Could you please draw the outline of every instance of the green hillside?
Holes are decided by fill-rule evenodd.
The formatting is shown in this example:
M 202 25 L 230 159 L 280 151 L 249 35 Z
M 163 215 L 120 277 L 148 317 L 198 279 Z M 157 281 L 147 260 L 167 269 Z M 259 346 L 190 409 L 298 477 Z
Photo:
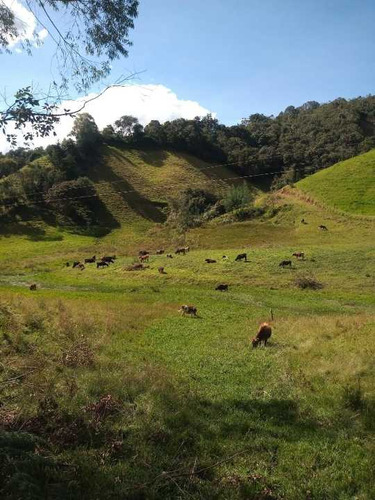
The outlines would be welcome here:
M 297 183 L 298 188 L 325 204 L 348 213 L 367 215 L 375 215 L 375 149 L 367 153 L 336 164 L 315 174 L 304 179 Z
M 1 498 L 23 498 L 23 491 L 34 488 L 38 498 L 107 499 L 121 498 L 138 499 L 213 498 L 275 500 L 375 499 L 375 486 L 373 482 L 375 402 L 373 397 L 375 338 L 373 219 L 348 216 L 322 203 L 312 203 L 296 188 L 260 196 L 256 204 L 265 208 L 262 216 L 233 224 L 213 220 L 182 235 L 161 224 L 165 202 L 187 187 L 205 187 L 219 192 L 236 175 L 188 156 L 166 151 L 105 149 L 103 158 L 88 168 L 104 209 L 118 223 L 103 237 L 67 231 L 60 227 L 33 224 L 24 232 L 0 235 L 0 383 L 3 390 L 0 411 L 0 477 L 10 494 Z M 272 319 L 273 334 L 268 345 L 252 349 L 251 343 L 260 322 Z M 115 254 L 116 260 L 101 270 L 88 262 L 83 271 L 72 267 L 72 261 Z M 127 267 L 136 262 L 141 248 L 152 252 L 146 269 L 130 272 Z M 198 307 L 198 318 L 181 316 L 178 311 L 183 303 Z M 191 247 L 186 255 L 174 254 L 180 243 Z M 237 254 L 247 252 L 248 262 L 236 262 Z M 216 291 L 217 284 L 229 284 L 228 292 Z M 296 251 L 305 253 L 304 260 L 291 257 Z M 284 259 L 291 260 L 291 266 L 279 266 Z M 318 225 L 325 224 L 329 231 L 320 231 Z M 165 254 L 156 255 L 158 248 L 165 248 Z M 300 286 L 307 281 L 314 286 Z
M 213 167 L 207 163 L 190 155 L 163 150 L 149 150 L 123 149 L 109 146 L 104 149 L 102 162 L 91 166 L 89 176 L 94 183 L 102 201 L 113 216 L 120 223 L 132 223 L 143 219 L 153 222 L 162 222 L 165 218 L 162 210 L 169 200 L 175 198 L 177 194 L 187 188 L 202 188 L 217 193 L 223 192 L 230 182 L 228 179 L 237 175 L 225 167 Z

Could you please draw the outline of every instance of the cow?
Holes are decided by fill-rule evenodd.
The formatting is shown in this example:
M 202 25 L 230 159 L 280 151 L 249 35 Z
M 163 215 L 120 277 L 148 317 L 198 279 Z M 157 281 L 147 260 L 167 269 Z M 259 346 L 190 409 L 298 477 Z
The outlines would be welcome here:
M 185 255 L 186 253 L 186 248 L 184 247 L 179 247 L 181 248 L 177 248 L 175 252 L 175 254 L 181 254 Z
M 239 261 L 244 260 L 245 262 L 249 261 L 247 259 L 247 254 L 245 253 L 241 253 L 243 254 L 238 254 L 236 258 L 235 257 L 235 261 Z
M 74 261 L 72 267 L 73 268 L 75 268 L 79 266 L 80 264 L 80 262 L 78 261 Z
M 148 255 L 150 254 L 150 252 L 145 250 L 140 250 L 138 254 L 139 256 Z
M 37 285 L 34 283 L 33 285 L 32 283 L 29 287 L 30 290 L 33 291 L 37 290 Z
M 65 265 L 66 267 L 70 267 L 70 263 L 68 262 L 66 262 Z
M 290 260 L 284 260 L 280 262 L 279 267 L 287 267 L 287 266 L 291 267 L 292 265 L 292 261 Z
M 148 254 L 143 255 L 139 256 L 140 263 L 141 262 L 148 262 L 149 260 L 150 255 Z
M 258 331 L 256 335 L 252 340 L 252 344 L 253 348 L 255 348 L 262 342 L 264 342 L 264 346 L 266 346 L 268 341 L 272 334 L 272 329 L 269 323 L 263 322 L 259 327 Z
M 304 252 L 296 252 L 291 255 L 297 258 L 297 259 L 301 259 L 303 260 L 305 259 L 305 255 Z
M 197 315 L 197 309 L 195 306 L 189 305 L 182 305 L 179 311 L 183 317 L 184 316 L 187 314 L 196 317 Z
M 84 264 L 80 263 L 79 263 L 77 267 L 78 267 L 82 272 L 85 268 Z
M 161 267 L 158 267 L 158 272 L 161 274 L 166 274 L 166 273 L 163 266 L 159 266 Z
M 156 251 L 156 255 L 160 255 L 164 254 L 164 249 L 160 249 Z
M 301 220 L 301 224 L 307 224 L 307 223 L 304 218 L 302 219 Z
M 228 291 L 228 284 L 219 284 L 215 289 L 215 290 L 220 291 Z
M 172 259 L 173 259 L 173 255 L 171 254 L 167 254 L 166 257 Z
M 103 261 L 97 262 L 97 269 L 105 267 L 108 267 L 109 266 L 108 262 L 101 260 Z
M 116 256 L 114 255 L 112 256 L 103 256 L 101 259 L 102 262 L 114 263 L 114 261 L 116 258 Z
M 96 256 L 91 257 L 93 258 L 88 258 L 84 259 L 84 263 L 95 263 L 96 261 Z
M 209 264 L 212 263 L 216 263 L 217 261 L 213 259 L 207 258 L 206 257 L 205 262 Z
M 324 225 L 320 225 L 317 227 L 321 230 L 328 231 L 328 228 Z
M 223 260 L 228 260 L 228 256 L 224 255 L 222 257 Z

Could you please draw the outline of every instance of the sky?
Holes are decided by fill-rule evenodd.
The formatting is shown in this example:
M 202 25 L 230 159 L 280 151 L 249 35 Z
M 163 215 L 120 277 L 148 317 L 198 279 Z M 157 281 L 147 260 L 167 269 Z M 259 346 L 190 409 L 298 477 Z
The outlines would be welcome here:
M 369 0 L 140 0 L 139 15 L 135 22 L 135 29 L 129 34 L 133 44 L 129 51 L 129 57 L 114 62 L 111 77 L 113 82 L 119 75 L 140 72 L 130 87 L 108 92 L 87 109 L 94 117 L 100 128 L 126 114 L 137 116 L 143 125 L 154 118 L 163 121 L 180 117 L 191 118 L 211 112 L 222 122 L 229 125 L 234 124 L 253 113 L 276 115 L 290 105 L 298 106 L 309 100 L 327 102 L 338 97 L 351 98 L 375 93 L 375 1 Z M 35 32 L 39 34 L 40 47 L 34 49 L 32 58 L 15 43 L 12 55 L 0 54 L 0 91 L 10 99 L 15 90 L 31 83 L 43 89 L 57 76 L 53 71 L 54 44 L 51 37 L 22 6 L 22 0 L 0 0 L 15 8 L 18 17 L 24 19 L 28 38 Z M 72 120 L 66 120 L 57 130 L 59 139 L 66 136 L 71 126 Z M 93 86 L 91 96 L 103 89 L 104 83 Z M 0 150 L 6 147 L 0 138 Z M 45 145 L 47 141 L 39 141 L 36 145 Z M 80 97 L 73 93 L 69 96 L 73 99 Z

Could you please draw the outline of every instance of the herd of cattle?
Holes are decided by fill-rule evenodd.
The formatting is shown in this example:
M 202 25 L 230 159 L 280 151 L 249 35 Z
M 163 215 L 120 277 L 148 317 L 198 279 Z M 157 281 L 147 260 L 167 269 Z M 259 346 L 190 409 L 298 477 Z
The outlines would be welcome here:
M 74 261 L 71 267 L 84 271 L 86 264 L 96 264 L 97 269 L 107 267 L 115 262 L 117 255 L 104 256 L 97 260 L 96 255 L 92 257 L 86 258 L 82 261 Z M 257 334 L 252 340 L 253 349 L 263 342 L 265 347 L 272 333 L 272 329 L 269 323 L 264 322 L 260 325 Z M 127 267 L 126 270 L 131 271 L 143 270 L 149 267 L 144 265 L 145 262 L 148 263 L 152 252 L 145 250 L 140 250 L 138 256 L 139 261 Z M 197 317 L 197 308 L 192 305 L 182 305 L 179 311 L 183 316 L 188 315 Z M 186 255 L 190 250 L 189 246 L 180 247 L 175 250 L 175 255 Z M 247 253 L 239 253 L 234 260 L 237 262 L 241 261 L 248 262 Z M 229 285 L 222 282 L 214 289 L 218 291 L 228 291 Z M 304 252 L 295 252 L 291 255 L 298 260 L 305 260 L 305 256 Z M 292 267 L 292 260 L 284 260 L 279 263 L 279 267 Z M 208 264 L 213 264 L 218 262 L 214 259 L 206 258 L 205 261 Z M 163 255 L 166 251 L 163 249 L 158 249 L 154 255 Z M 158 269 L 159 274 L 166 274 L 164 266 L 160 266 Z M 30 290 L 36 290 L 37 286 L 35 283 L 30 285 Z M 326 231 L 328 230 L 326 226 L 320 224 L 319 229 Z M 167 259 L 173 259 L 173 255 L 170 253 L 166 254 Z M 223 255 L 221 260 L 229 260 L 228 256 Z M 66 262 L 66 267 L 70 267 L 70 263 Z M 300 222 L 306 224 L 303 218 Z

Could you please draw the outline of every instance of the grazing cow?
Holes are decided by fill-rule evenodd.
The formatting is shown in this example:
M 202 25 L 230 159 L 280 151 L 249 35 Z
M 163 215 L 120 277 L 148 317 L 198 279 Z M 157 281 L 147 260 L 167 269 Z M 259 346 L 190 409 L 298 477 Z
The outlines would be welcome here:
M 139 256 L 140 263 L 141 262 L 148 262 L 149 260 L 150 255 L 148 254 L 143 255 Z
M 195 306 L 189 305 L 182 305 L 179 311 L 183 317 L 184 316 L 187 314 L 196 317 L 197 315 L 197 309 Z
M 319 229 L 326 231 L 328 231 L 328 228 L 324 225 L 319 225 L 319 227 L 318 225 Z
M 172 259 L 173 259 L 173 255 L 171 254 L 167 254 L 166 257 Z
M 253 348 L 255 348 L 262 342 L 264 342 L 264 346 L 266 346 L 268 341 L 272 334 L 272 329 L 270 325 L 268 323 L 264 322 L 259 327 L 259 329 L 256 335 L 252 340 L 252 344 Z
M 29 287 L 30 290 L 33 291 L 37 290 L 37 285 L 34 283 L 33 285 L 32 283 Z
M 159 268 L 158 266 L 158 272 L 161 274 L 166 274 L 165 269 L 164 271 L 164 267 L 160 266 Z
M 206 263 L 216 263 L 217 261 L 213 259 L 207 258 L 205 260 Z
M 292 265 L 292 261 L 290 260 L 284 260 L 280 262 L 279 267 L 287 267 L 287 266 L 291 267 Z
M 80 262 L 78 261 L 74 261 L 72 267 L 73 268 L 75 268 L 79 266 L 80 264 Z
M 93 258 L 88 258 L 84 259 L 84 263 L 95 263 L 96 261 L 96 256 L 91 257 Z
M 186 250 L 185 247 L 179 247 L 181 248 L 177 248 L 175 252 L 175 254 L 181 254 L 185 255 L 186 254 Z
M 305 259 L 305 255 L 304 252 L 296 252 L 291 255 L 297 258 L 297 259 L 301 259 L 303 260 Z
M 156 251 L 156 255 L 160 255 L 164 254 L 164 249 L 160 249 Z
M 138 255 L 141 256 L 145 255 L 149 255 L 151 253 L 148 251 L 144 250 L 140 250 Z
M 228 256 L 224 255 L 222 257 L 223 260 L 228 260 Z
M 103 261 L 97 262 L 97 269 L 105 267 L 108 267 L 109 266 L 108 262 L 101 260 Z
M 219 284 L 215 289 L 215 290 L 220 291 L 228 291 L 228 284 Z
M 247 254 L 245 253 L 244 253 L 237 255 L 236 259 L 235 260 L 235 261 L 239 261 L 244 260 L 245 262 L 249 261 L 247 259 Z
M 101 259 L 102 262 L 114 263 L 114 261 L 116 258 L 116 256 L 114 255 L 112 256 L 103 256 Z

